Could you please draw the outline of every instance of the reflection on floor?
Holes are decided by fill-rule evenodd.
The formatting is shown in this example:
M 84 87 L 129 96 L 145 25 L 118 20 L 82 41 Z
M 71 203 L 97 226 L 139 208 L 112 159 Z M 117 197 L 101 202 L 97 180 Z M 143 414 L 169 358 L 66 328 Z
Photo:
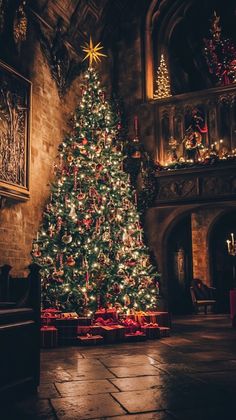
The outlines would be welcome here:
M 178 419 L 183 420 L 228 420 L 236 418 L 236 330 L 233 330 L 228 316 L 212 315 L 203 315 L 174 320 L 172 337 L 141 343 L 89 347 L 66 347 L 42 352 L 42 363 L 41 384 L 38 395 L 12 405 L 0 416 L 2 420 L 22 420 L 51 419 L 67 420 L 88 419 L 149 420 L 153 419 L 162 420 Z

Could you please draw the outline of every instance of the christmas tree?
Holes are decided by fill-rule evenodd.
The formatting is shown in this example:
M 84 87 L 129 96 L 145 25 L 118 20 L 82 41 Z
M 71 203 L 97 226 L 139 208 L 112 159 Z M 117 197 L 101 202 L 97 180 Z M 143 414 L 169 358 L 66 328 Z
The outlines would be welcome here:
M 136 209 L 136 194 L 130 185 L 129 175 L 123 171 L 123 162 L 122 143 L 119 137 L 120 121 L 100 86 L 96 70 L 91 66 L 95 58 L 100 58 L 91 42 L 86 52 L 94 51 L 90 57 L 90 65 L 84 76 L 84 83 L 82 87 L 82 97 L 73 117 L 73 127 L 59 147 L 59 162 L 55 167 L 55 180 L 51 187 L 51 195 L 43 215 L 42 227 L 33 245 L 33 259 L 42 265 L 42 298 L 44 307 L 53 307 L 66 311 L 76 311 L 81 314 L 92 314 L 98 307 L 114 307 L 125 312 L 129 309 L 139 309 L 143 310 L 156 308 L 158 291 L 158 274 L 150 262 L 148 250 L 143 241 L 143 231 L 139 221 L 139 215 Z
M 236 48 L 232 40 L 228 38 L 222 37 L 220 22 L 220 18 L 215 11 L 211 20 L 210 36 L 208 39 L 204 39 L 205 48 L 204 49 L 204 53 L 210 74 L 215 82 L 220 85 L 226 85 L 236 82 Z
M 158 99 L 165 98 L 171 96 L 170 83 L 167 65 L 163 54 L 161 54 L 160 64 L 157 71 L 157 78 L 156 82 L 157 84 L 157 88 L 154 95 L 154 99 Z

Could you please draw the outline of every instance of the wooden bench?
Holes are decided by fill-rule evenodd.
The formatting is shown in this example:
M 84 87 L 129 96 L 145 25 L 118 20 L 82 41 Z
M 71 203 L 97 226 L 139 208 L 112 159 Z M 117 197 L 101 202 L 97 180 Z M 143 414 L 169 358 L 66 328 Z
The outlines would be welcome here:
M 216 288 L 210 287 L 208 287 L 204 290 L 206 290 L 205 296 L 201 297 L 202 298 L 197 297 L 196 291 L 195 291 L 193 286 L 191 286 L 190 289 L 191 296 L 194 309 L 195 313 L 199 313 L 199 309 L 202 308 L 204 308 L 204 312 L 206 315 L 208 311 L 208 307 L 212 309 L 210 310 L 213 311 L 216 303 L 216 300 L 211 298 L 209 298 L 209 295 L 214 293 L 215 289 Z M 209 292 L 208 294 L 207 292 L 207 288 Z
M 3 292 L 0 301 L 0 400 L 8 398 L 13 398 L 23 393 L 36 391 L 39 384 L 40 368 L 40 278 L 39 274 L 40 266 L 33 264 L 29 266 L 30 273 L 25 280 L 27 287 L 22 296 L 16 301 L 12 300 L 9 291 L 11 288 L 11 284 L 17 282 L 17 279 L 13 279 L 10 275 L 11 266 L 4 266 L 0 268 L 0 283 L 5 286 L 2 289 Z

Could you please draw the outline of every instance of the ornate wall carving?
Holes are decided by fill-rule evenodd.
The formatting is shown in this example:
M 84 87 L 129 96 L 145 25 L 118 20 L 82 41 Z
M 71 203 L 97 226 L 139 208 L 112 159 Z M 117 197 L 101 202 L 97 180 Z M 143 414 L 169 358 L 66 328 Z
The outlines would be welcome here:
M 3 195 L 25 199 L 29 196 L 29 134 L 30 102 L 31 86 L 30 82 L 5 65 L 0 62 L 0 195 Z
M 210 202 L 216 200 L 222 201 L 231 199 L 235 200 L 236 196 L 236 165 L 228 164 L 224 168 L 212 169 L 214 168 L 206 169 L 202 168 L 195 171 L 193 170 L 181 171 L 181 175 L 176 171 L 168 171 L 168 173 L 157 175 L 156 180 L 156 194 L 155 205 L 158 206 L 164 204 L 170 205 L 175 203 L 188 202 L 194 203 L 205 202 Z

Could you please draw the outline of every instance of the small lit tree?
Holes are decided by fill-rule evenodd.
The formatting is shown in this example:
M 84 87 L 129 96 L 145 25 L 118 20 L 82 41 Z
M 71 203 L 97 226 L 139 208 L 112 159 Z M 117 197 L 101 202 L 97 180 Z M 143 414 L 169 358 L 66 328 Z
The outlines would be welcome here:
M 154 94 L 154 99 L 158 99 L 165 98 L 171 96 L 170 82 L 169 78 L 169 74 L 166 62 L 163 54 L 161 54 L 160 64 L 157 71 L 157 78 L 156 80 L 157 88 Z

